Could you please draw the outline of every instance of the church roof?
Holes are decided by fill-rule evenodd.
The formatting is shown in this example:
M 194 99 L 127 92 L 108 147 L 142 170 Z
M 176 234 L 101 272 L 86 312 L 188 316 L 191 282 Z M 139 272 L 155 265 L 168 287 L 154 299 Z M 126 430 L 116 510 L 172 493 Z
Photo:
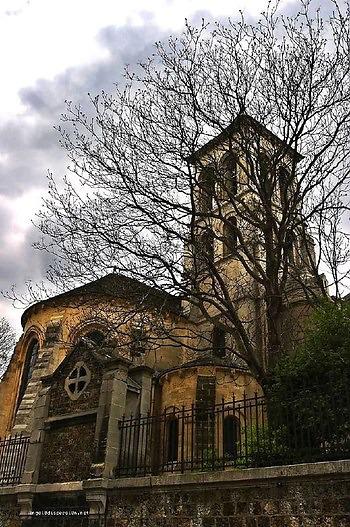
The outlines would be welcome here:
M 233 355 L 221 358 L 216 356 L 211 353 L 207 352 L 208 353 L 202 353 L 195 359 L 186 362 L 181 365 L 164 370 L 159 373 L 159 378 L 167 373 L 178 370 L 190 368 L 200 366 L 217 366 L 221 367 L 234 369 L 249 372 L 249 369 L 245 361 L 236 355 Z
M 252 117 L 244 113 L 241 113 L 220 133 L 205 144 L 187 158 L 190 163 L 193 163 L 202 156 L 209 152 L 214 148 L 222 143 L 236 131 L 239 131 L 243 125 L 247 125 L 272 142 L 285 147 L 287 151 L 296 156 L 297 161 L 301 160 L 303 156 L 285 142 L 261 123 Z
M 210 353 L 205 353 L 193 360 L 185 362 L 181 367 L 186 368 L 194 366 L 209 365 L 221 366 L 226 367 L 243 369 L 247 369 L 245 362 L 237 356 L 218 357 Z
M 90 298 L 92 296 L 100 297 L 105 296 L 117 299 L 127 300 L 145 308 L 150 308 L 154 307 L 163 309 L 179 315 L 181 307 L 181 297 L 173 295 L 153 286 L 150 286 L 135 279 L 121 274 L 110 273 L 96 280 L 62 293 L 36 303 L 26 309 L 22 315 L 21 319 L 22 327 L 24 327 L 30 315 L 37 310 L 45 306 L 60 306 L 66 301 L 71 301 L 75 298 L 85 296 Z

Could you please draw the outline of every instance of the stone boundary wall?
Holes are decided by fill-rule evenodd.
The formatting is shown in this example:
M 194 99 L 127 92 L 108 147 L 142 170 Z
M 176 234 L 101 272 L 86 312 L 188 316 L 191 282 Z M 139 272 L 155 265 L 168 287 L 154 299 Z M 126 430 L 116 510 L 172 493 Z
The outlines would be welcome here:
M 130 478 L 98 478 L 75 482 L 34 484 L 21 484 L 14 487 L 0 487 L 0 510 L 7 507 L 17 509 L 23 519 L 34 502 L 42 504 L 58 499 L 67 504 L 78 497 L 89 506 L 90 514 L 89 527 L 350 527 L 350 460 L 275 467 L 225 470 L 227 471 L 175 474 Z M 15 519 L 8 527 L 19 526 Z M 35 527 L 33 522 L 25 522 L 29 527 Z M 52 523 L 56 526 L 62 523 Z
M 344 465 L 338 463 L 322 463 L 263 469 L 251 469 L 208 474 L 169 475 L 160 477 L 127 479 L 116 482 L 117 489 L 108 491 L 106 527 L 350 527 L 350 474 L 343 471 Z

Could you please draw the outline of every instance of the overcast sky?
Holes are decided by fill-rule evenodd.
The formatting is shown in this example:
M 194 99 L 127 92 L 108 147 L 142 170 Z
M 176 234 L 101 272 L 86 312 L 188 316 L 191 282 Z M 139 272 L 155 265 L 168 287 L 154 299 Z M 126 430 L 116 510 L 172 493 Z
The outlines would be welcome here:
M 181 31 L 186 17 L 191 21 L 235 16 L 241 7 L 254 17 L 258 15 L 264 4 L 263 0 L 93 0 L 0 0 L 0 46 L 1 68 L 0 135 L 0 290 L 7 290 L 14 284 L 21 290 L 26 280 L 39 280 L 44 274 L 48 259 L 30 246 L 39 237 L 31 222 L 46 190 L 46 175 L 49 168 L 56 175 L 64 175 L 66 163 L 64 152 L 58 145 L 58 137 L 52 126 L 58 123 L 64 107 L 64 100 L 84 101 L 87 92 L 96 93 L 103 89 L 111 92 L 114 83 L 122 78 L 124 63 L 134 64 L 151 53 L 154 41 L 165 38 L 171 33 Z M 0 316 L 6 316 L 19 333 L 21 310 L 13 308 L 10 302 L 0 298 Z M 285 0 L 282 4 L 292 4 Z

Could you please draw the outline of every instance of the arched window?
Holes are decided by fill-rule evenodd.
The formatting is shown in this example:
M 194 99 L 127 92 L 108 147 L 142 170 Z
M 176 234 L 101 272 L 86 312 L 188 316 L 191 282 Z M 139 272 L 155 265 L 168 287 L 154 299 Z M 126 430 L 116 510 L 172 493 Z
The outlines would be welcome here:
M 27 349 L 23 371 L 20 391 L 19 396 L 18 402 L 20 403 L 26 390 L 28 384 L 32 376 L 36 362 L 38 357 L 39 349 L 39 342 L 36 338 L 30 339 L 30 341 Z
M 29 355 L 28 360 L 29 358 L 28 373 L 28 382 L 32 376 L 35 365 L 38 357 L 39 347 L 39 343 L 37 339 L 33 339 L 30 344 L 27 354 Z
M 225 200 L 233 198 L 237 193 L 238 189 L 238 165 L 236 156 L 231 153 L 226 155 L 222 163 L 221 173 L 222 172 L 220 184 L 220 198 Z
M 105 336 L 101 331 L 97 330 L 93 330 L 84 335 L 84 337 L 90 340 L 99 346 L 102 345 L 105 339 Z
M 213 354 L 218 357 L 225 357 L 226 353 L 226 333 L 224 329 L 217 326 L 213 327 L 212 340 Z
M 224 240 L 223 247 L 223 256 L 226 256 L 235 254 L 237 250 L 238 239 L 237 232 L 237 219 L 234 217 L 226 218 L 223 228 L 223 236 Z
M 167 419 L 166 434 L 167 443 L 166 450 L 166 458 L 167 462 L 172 462 L 177 461 L 178 457 L 178 441 L 179 431 L 178 420 L 175 416 L 171 416 Z
M 225 457 L 228 458 L 233 459 L 237 458 L 238 445 L 240 432 L 240 426 L 239 419 L 234 416 L 226 416 L 223 421 L 223 452 Z
M 213 208 L 214 186 L 214 170 L 212 167 L 208 167 L 203 169 L 198 179 L 199 193 L 199 207 L 201 212 L 209 212 Z
M 295 235 L 292 229 L 287 229 L 285 234 L 285 238 L 284 249 L 286 259 L 288 259 L 290 263 L 295 264 L 296 262 L 294 253 L 296 248 L 295 246 L 296 244 Z

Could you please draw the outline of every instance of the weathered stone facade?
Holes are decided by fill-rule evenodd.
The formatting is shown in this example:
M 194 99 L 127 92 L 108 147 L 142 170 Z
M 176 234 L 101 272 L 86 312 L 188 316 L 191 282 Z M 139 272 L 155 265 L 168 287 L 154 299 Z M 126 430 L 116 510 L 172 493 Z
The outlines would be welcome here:
M 94 450 L 94 440 L 96 415 L 91 415 L 89 420 L 85 418 L 83 422 L 71 421 L 68 423 L 61 423 L 51 428 L 45 439 L 41 463 L 39 478 L 39 483 L 47 483 L 82 480 L 90 478 L 90 468 L 93 460 Z

